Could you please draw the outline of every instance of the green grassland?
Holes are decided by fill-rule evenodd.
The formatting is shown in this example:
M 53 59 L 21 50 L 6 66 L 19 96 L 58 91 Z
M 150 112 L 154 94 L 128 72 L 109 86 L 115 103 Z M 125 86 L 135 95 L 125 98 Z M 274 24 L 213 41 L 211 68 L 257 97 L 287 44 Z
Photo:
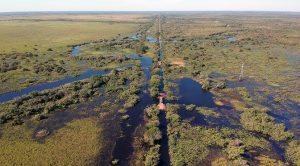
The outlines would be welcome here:
M 27 125 L 11 127 L 5 127 L 3 130 L 3 135 L 0 141 L 1 150 L 0 152 L 0 156 L 1 165 L 7 166 L 12 165 L 86 165 L 91 164 L 103 146 L 99 142 L 99 137 L 102 130 L 97 124 L 97 118 L 87 118 L 85 119 L 72 121 L 66 124 L 66 126 L 60 129 L 46 139 L 44 143 L 39 143 L 32 138 L 33 132 L 25 126 Z
M 20 21 L 14 20 L 12 21 L 1 21 L 0 34 L 1 41 L 0 44 L 0 53 L 13 51 L 22 52 L 26 51 L 29 52 L 35 51 L 32 49 L 35 48 L 42 52 L 46 52 L 48 48 L 53 48 L 53 50 L 66 51 L 68 45 L 72 45 L 94 40 L 105 39 L 111 39 L 120 35 L 124 36 L 129 34 L 135 31 L 139 24 L 130 23 L 115 23 L 93 22 L 88 22 L 80 21 L 76 22 L 72 21 L 28 21 L 22 20 Z
M 110 40 L 129 36 L 138 31 L 143 23 L 139 22 L 131 23 L 121 22 L 90 22 L 87 20 L 73 21 L 51 20 L 45 20 L 41 21 L 37 20 L 11 20 L 1 21 L 0 34 L 0 56 L 1 60 L 0 66 L 1 70 L 0 74 L 1 78 L 1 84 L 0 93 L 18 90 L 28 87 L 30 85 L 56 80 L 64 77 L 77 75 L 87 69 L 96 67 L 93 65 L 82 63 L 72 57 L 69 53 L 73 45 L 92 42 L 102 40 Z M 109 68 L 113 68 L 120 65 L 115 63 L 107 66 Z M 90 51 L 85 54 L 89 56 L 94 54 Z M 120 52 L 126 51 L 121 49 Z M 29 56 L 25 54 L 33 54 Z M 105 67 L 101 67 L 103 70 Z

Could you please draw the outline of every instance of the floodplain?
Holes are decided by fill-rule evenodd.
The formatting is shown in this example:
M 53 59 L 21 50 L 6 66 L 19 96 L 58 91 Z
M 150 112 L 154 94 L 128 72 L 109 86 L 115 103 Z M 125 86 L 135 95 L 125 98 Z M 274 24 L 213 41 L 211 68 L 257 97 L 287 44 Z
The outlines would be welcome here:
M 163 165 L 185 166 L 206 165 L 221 166 L 228 165 L 256 165 L 269 166 L 300 165 L 300 48 L 300 13 L 262 12 L 177 12 L 53 13 L 26 13 L 0 15 L 0 86 L 0 165 L 144 165 L 148 166 Z

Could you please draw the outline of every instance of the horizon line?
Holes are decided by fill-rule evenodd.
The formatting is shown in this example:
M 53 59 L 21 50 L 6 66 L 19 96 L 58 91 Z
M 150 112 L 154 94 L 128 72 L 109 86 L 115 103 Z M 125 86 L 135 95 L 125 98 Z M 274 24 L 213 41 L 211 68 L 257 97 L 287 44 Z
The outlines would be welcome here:
M 34 10 L 30 11 L 0 11 L 0 13 L 36 13 L 41 12 L 39 13 L 46 12 L 275 12 L 282 13 L 280 12 L 291 13 L 300 13 L 300 11 L 288 10 Z

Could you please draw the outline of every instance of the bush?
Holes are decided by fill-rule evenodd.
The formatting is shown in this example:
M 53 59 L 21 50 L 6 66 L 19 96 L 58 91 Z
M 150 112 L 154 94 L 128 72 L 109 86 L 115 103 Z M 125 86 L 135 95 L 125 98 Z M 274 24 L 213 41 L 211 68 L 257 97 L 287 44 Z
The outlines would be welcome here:
M 239 140 L 233 140 L 231 141 L 230 141 L 226 149 L 227 150 L 225 150 L 228 155 L 228 158 L 232 160 L 235 160 L 241 158 L 241 154 L 242 156 L 245 152 L 245 147 L 243 146 L 241 141 Z
M 123 120 L 128 120 L 129 119 L 129 115 L 124 115 L 120 118 Z
M 46 115 L 40 114 L 38 114 L 34 116 L 33 119 L 37 121 L 44 120 L 42 119 L 47 119 L 48 117 Z
M 125 108 L 129 108 L 133 107 L 139 102 L 140 98 L 139 96 L 135 95 L 131 95 L 125 103 L 124 106 Z
M 15 118 L 14 118 L 12 122 L 13 127 L 14 126 L 18 125 L 22 125 L 23 123 L 23 122 L 19 116 Z
M 274 140 L 278 141 L 282 141 L 287 139 L 293 137 L 292 133 L 288 131 L 285 131 L 285 127 L 284 124 L 275 124 L 274 119 L 274 118 L 270 116 L 266 113 L 255 109 L 246 109 L 241 115 L 241 123 L 245 129 L 247 129 L 253 131 L 257 131 L 257 132 L 271 136 Z
M 146 112 L 148 117 L 150 118 L 157 117 L 158 116 L 160 112 L 156 105 L 152 105 L 152 106 L 146 108 Z
M 296 141 L 291 141 L 288 145 L 287 149 L 286 150 L 286 157 L 294 164 L 298 166 L 300 165 L 300 143 Z
M 273 159 L 268 156 L 264 155 L 260 155 L 260 156 L 254 158 L 257 159 L 259 161 L 260 165 L 265 166 L 286 166 L 288 165 L 284 163 L 279 160 L 277 160 Z
M 150 90 L 150 95 L 154 98 L 159 96 L 159 88 L 157 87 L 151 87 Z
M 157 127 L 152 127 L 148 129 L 147 130 L 144 134 L 144 141 L 150 145 L 152 146 L 156 143 L 154 142 L 157 141 L 161 139 L 162 137 L 162 135 L 160 129 Z
M 157 166 L 159 164 L 160 156 L 159 149 L 160 151 L 160 145 L 156 145 L 152 147 L 151 147 L 147 153 L 145 159 L 145 166 Z
M 117 111 L 122 114 L 123 114 L 127 112 L 127 110 L 123 108 Z
M 116 165 L 120 162 L 119 161 L 118 159 L 114 159 L 113 161 L 112 159 L 112 165 Z
M 191 105 L 187 105 L 186 108 L 187 111 L 194 111 L 194 110 L 196 107 L 196 105 L 192 104 Z

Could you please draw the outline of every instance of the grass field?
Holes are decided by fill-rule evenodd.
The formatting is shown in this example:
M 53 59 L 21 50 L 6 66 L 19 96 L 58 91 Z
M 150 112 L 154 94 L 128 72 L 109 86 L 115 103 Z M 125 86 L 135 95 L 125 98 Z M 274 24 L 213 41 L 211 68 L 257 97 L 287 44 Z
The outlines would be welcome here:
M 27 16 L 26 19 L 18 19 L 15 17 L 5 20 L 0 21 L 1 25 L 0 30 L 0 59 L 0 71 L 1 82 L 0 93 L 18 90 L 28 87 L 28 86 L 49 81 L 53 81 L 67 76 L 76 75 L 83 72 L 85 70 L 94 67 L 79 63 L 68 54 L 73 45 L 102 40 L 111 40 L 130 36 L 137 32 L 144 23 L 139 21 L 140 16 L 122 16 L 118 15 L 114 16 L 104 15 L 95 16 L 77 15 L 73 17 L 81 19 L 69 20 L 64 20 L 64 16 L 60 15 L 48 15 L 46 16 Z M 89 17 L 112 18 L 110 17 L 121 19 L 125 22 L 111 22 L 89 21 Z M 132 17 L 136 18 L 135 22 L 127 23 L 125 19 L 132 19 Z M 25 53 L 33 54 L 35 56 L 26 57 Z M 42 21 L 35 18 L 37 17 L 45 17 Z M 42 73 L 36 70 L 43 69 Z M 113 64 L 108 67 L 117 66 Z
M 45 52 L 48 48 L 52 48 L 54 51 L 59 50 L 63 51 L 66 50 L 67 46 L 81 43 L 93 40 L 106 39 L 110 39 L 122 34 L 122 36 L 127 35 L 133 32 L 137 29 L 138 25 L 139 24 L 118 23 L 86 22 L 57 21 L 13 21 L 1 21 L 0 34 L 1 41 L 0 44 L 0 53 L 8 53 L 12 51 L 22 52 L 26 51 L 31 52 L 36 52 L 32 49 L 38 49 L 39 52 Z
M 102 130 L 97 125 L 97 119 L 93 118 L 87 118 L 85 119 L 72 121 L 45 140 L 45 143 L 39 143 L 33 139 L 33 131 L 24 126 L 8 127 L 4 129 L 4 133 L 0 141 L 1 150 L 0 153 L 0 157 L 1 165 L 5 166 L 14 165 L 84 165 L 88 165 L 92 163 L 99 152 L 102 146 L 99 142 L 99 136 Z

